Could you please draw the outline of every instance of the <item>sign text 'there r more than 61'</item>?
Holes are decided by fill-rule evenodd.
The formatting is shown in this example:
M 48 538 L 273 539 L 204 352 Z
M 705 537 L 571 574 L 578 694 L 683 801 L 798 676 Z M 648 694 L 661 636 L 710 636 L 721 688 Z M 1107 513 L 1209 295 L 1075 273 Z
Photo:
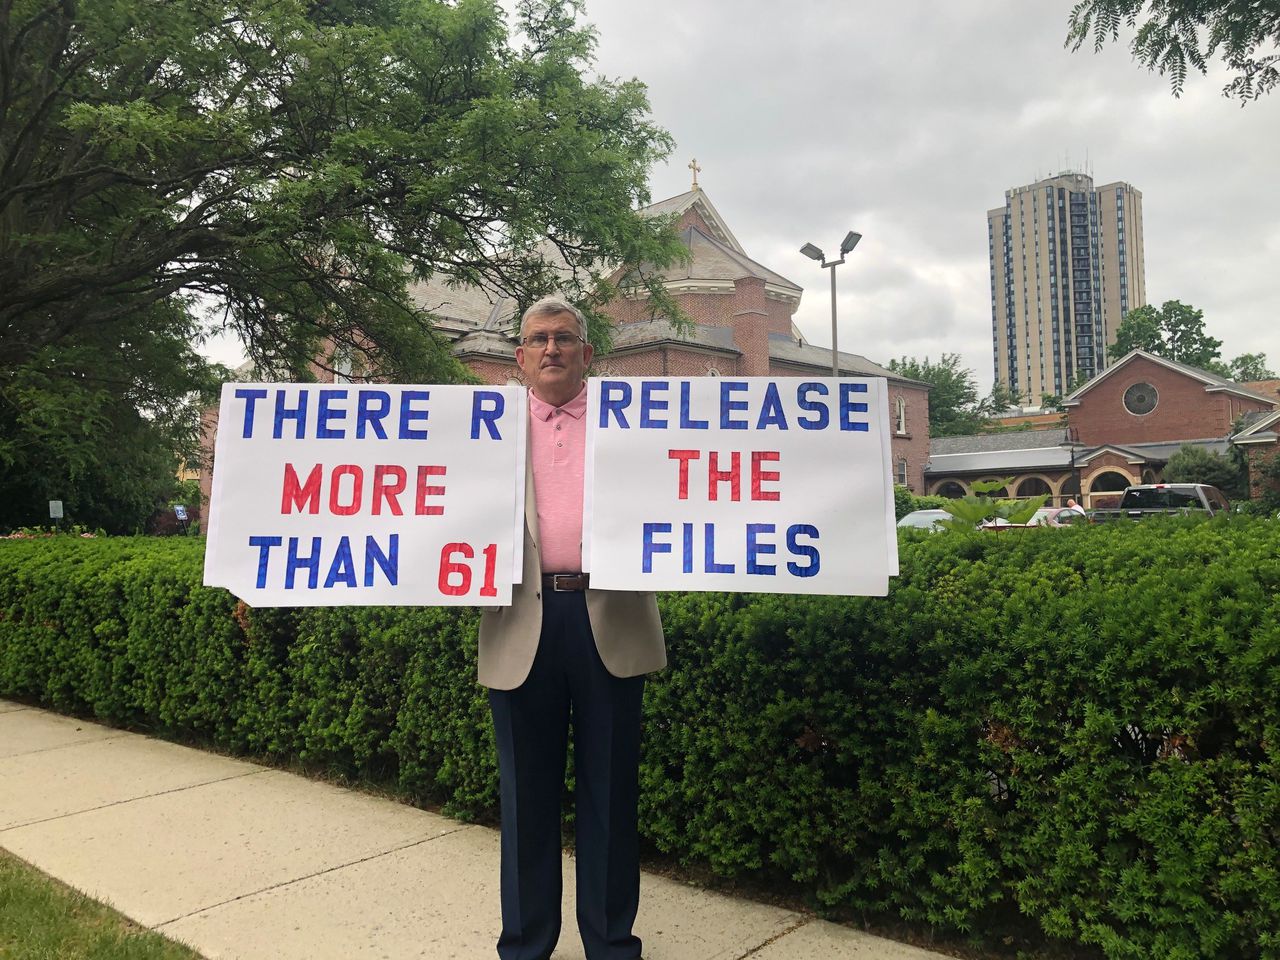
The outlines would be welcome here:
M 586 536 L 592 584 L 605 589 L 714 590 L 846 595 L 885 595 L 890 575 L 897 574 L 897 546 L 890 475 L 886 384 L 882 378 L 699 378 L 606 378 L 589 381 L 589 452 Z
M 519 387 L 273 384 L 228 384 L 223 387 L 216 444 L 205 574 L 205 584 L 225 587 L 254 606 L 508 604 L 521 561 L 527 392 Z

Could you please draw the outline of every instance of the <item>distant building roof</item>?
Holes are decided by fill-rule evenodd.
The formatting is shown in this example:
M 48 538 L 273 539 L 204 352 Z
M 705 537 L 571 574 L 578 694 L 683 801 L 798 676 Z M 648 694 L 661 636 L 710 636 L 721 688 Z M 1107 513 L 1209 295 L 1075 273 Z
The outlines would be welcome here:
M 782 334 L 771 333 L 768 340 L 769 356 L 771 360 L 813 368 L 816 372 L 824 369 L 829 374 L 832 362 L 831 349 L 805 343 Z M 896 382 L 930 390 L 930 384 L 904 377 L 860 355 L 839 351 L 838 366 L 842 374 L 885 378 Z
M 1207 392 L 1226 392 L 1275 405 L 1279 398 L 1252 391 L 1244 385 L 1235 382 L 1208 371 L 1194 367 L 1136 348 L 1100 374 L 1073 391 L 1063 402 L 1066 407 L 1079 405 L 1081 396 L 1137 358 L 1141 357 L 1184 374 L 1205 384 Z

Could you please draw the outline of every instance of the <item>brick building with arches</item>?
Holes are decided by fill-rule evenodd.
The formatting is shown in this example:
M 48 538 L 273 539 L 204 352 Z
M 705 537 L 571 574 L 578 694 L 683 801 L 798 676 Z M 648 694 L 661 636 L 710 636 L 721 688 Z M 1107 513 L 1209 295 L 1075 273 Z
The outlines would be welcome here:
M 1089 508 L 1114 504 L 1126 485 L 1161 481 L 1167 460 L 1186 444 L 1224 455 L 1236 444 L 1253 463 L 1275 454 L 1280 413 L 1280 397 L 1258 385 L 1234 383 L 1214 374 L 1136 349 L 1068 396 L 1060 422 L 1049 428 L 932 440 L 926 471 L 926 492 L 959 497 L 971 492 L 974 481 L 1013 477 L 1006 494 L 1021 497 L 1048 494 L 1052 503 L 1063 503 L 1071 496 Z
M 810 344 L 792 321 L 804 289 L 750 257 L 696 181 L 690 191 L 645 208 L 644 215 L 670 217 L 689 252 L 688 260 L 658 273 L 666 289 L 693 324 L 679 331 L 666 317 L 652 318 L 646 301 L 621 297 L 602 310 L 615 322 L 611 351 L 594 359 L 589 376 L 719 376 L 820 377 L 832 374 L 831 348 Z M 409 291 L 416 305 L 432 317 L 435 332 L 450 343 L 454 354 L 485 382 L 494 384 L 523 382 L 515 357 L 519 305 L 513 299 L 473 286 L 454 286 L 437 279 L 413 284 Z M 884 377 L 888 384 L 892 474 L 894 481 L 922 493 L 925 464 L 929 456 L 928 384 L 905 378 L 860 355 L 841 351 L 837 363 L 842 376 Z M 206 413 L 203 432 L 205 447 L 200 479 L 206 502 L 211 488 L 213 441 L 217 418 L 216 407 Z M 349 368 L 337 363 L 313 369 L 320 383 L 362 379 Z M 244 367 L 238 374 L 252 379 L 252 371 Z

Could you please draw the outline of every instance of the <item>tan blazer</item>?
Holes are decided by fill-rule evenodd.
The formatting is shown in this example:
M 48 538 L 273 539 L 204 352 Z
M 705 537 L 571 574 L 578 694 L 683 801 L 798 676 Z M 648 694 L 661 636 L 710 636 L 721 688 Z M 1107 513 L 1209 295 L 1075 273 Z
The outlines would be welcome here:
M 514 587 L 511 606 L 488 608 L 482 612 L 479 634 L 478 679 L 483 686 L 506 691 L 520 686 L 528 676 L 536 654 L 542 626 L 542 589 L 539 534 L 532 471 L 532 456 L 526 458 L 526 499 L 522 582 Z M 588 614 L 599 655 L 607 670 L 616 677 L 631 677 L 661 669 L 666 665 L 665 641 L 654 592 L 612 591 L 589 589 L 585 592 Z

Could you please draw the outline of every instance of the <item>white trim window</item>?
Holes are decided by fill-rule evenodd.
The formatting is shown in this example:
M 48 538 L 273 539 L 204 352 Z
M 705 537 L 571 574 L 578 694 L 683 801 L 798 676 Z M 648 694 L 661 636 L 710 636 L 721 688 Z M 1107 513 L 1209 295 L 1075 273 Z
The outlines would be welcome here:
M 903 435 L 907 434 L 906 403 L 904 397 L 898 396 L 895 401 L 895 433 L 899 435 Z

